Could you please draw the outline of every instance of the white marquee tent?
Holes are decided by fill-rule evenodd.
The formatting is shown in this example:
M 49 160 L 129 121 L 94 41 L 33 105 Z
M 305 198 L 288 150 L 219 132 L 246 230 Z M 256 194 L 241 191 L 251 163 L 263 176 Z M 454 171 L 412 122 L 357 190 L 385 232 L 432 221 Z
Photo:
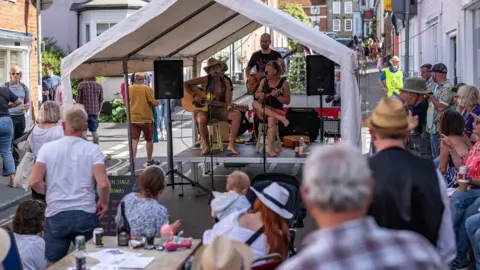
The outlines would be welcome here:
M 359 88 L 355 75 L 357 67 L 356 55 L 353 51 L 322 33 L 279 10 L 270 7 L 259 0 L 154 0 L 101 35 L 64 58 L 61 63 L 63 91 L 63 102 L 67 107 L 72 103 L 71 78 L 94 76 L 109 76 L 141 71 L 152 71 L 154 59 L 183 59 L 185 66 L 199 66 L 202 61 L 263 25 L 299 42 L 340 65 L 342 69 L 341 96 L 342 101 L 341 124 L 342 140 L 348 140 L 356 145 L 361 145 L 361 118 Z

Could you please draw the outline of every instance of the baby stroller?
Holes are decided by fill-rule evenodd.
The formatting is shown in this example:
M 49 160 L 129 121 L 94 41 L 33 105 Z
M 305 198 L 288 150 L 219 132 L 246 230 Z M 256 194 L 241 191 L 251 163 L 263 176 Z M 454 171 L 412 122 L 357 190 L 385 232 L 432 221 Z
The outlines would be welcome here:
M 288 252 L 289 257 L 296 254 L 295 240 L 296 230 L 298 228 L 303 228 L 303 220 L 306 216 L 306 210 L 302 201 L 299 190 L 300 186 L 300 182 L 298 178 L 292 175 L 280 173 L 263 173 L 254 177 L 251 182 L 251 186 L 260 192 L 273 182 L 275 182 L 288 190 L 290 195 L 286 207 L 287 210 L 293 214 L 293 218 L 289 220 L 286 220 L 289 227 L 290 237 L 290 244 Z M 254 192 L 250 190 L 247 195 L 247 198 L 253 206 L 256 199 L 256 196 Z

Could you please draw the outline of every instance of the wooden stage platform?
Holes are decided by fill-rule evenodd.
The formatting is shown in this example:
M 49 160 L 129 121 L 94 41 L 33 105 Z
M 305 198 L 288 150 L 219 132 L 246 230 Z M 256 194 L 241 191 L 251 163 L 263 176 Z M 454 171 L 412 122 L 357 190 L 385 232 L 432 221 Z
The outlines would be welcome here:
M 237 144 L 236 147 L 240 154 L 241 155 L 232 155 L 230 151 L 224 150 L 223 152 L 215 151 L 213 153 L 213 157 L 214 163 L 250 163 L 263 164 L 263 152 L 258 153 L 256 150 L 255 145 L 249 145 Z M 197 163 L 210 162 L 210 155 L 204 156 L 199 155 L 201 151 L 199 147 L 192 147 L 181 152 L 173 157 L 174 162 L 188 162 Z M 278 153 L 277 157 L 267 157 L 267 163 L 286 163 L 291 164 L 300 163 L 304 163 L 306 159 L 305 157 L 295 157 L 294 150 L 287 148 L 283 148 L 282 152 Z

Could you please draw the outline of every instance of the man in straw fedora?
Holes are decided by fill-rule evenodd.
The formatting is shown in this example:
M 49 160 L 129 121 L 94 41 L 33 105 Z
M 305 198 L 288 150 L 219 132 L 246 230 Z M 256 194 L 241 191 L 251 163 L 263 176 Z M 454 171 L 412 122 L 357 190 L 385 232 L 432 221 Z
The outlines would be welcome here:
M 226 236 L 218 236 L 209 244 L 202 247 L 196 252 L 192 268 L 194 270 L 241 270 L 250 269 L 253 261 L 253 254 L 249 246 L 244 243 L 229 240 Z
M 409 142 L 414 144 L 414 148 L 422 156 L 427 157 L 431 157 L 430 135 L 426 131 L 426 115 L 428 107 L 428 98 L 432 91 L 432 89 L 427 88 L 427 81 L 421 78 L 406 78 L 403 88 L 400 89 L 400 94 L 393 93 L 392 97 L 401 99 L 404 104 L 407 108 L 407 110 L 411 111 L 413 116 L 418 117 L 418 126 L 411 132 L 410 139 L 412 140 Z
M 386 93 L 387 97 L 391 97 L 393 93 L 399 94 L 399 90 L 403 87 L 404 78 L 405 76 L 403 70 L 400 69 L 400 59 L 398 56 L 394 56 L 390 61 L 391 66 L 385 69 L 383 73 L 380 76 L 380 81 L 383 88 Z
M 433 245 L 437 247 L 437 251 L 447 264 L 455 258 L 455 238 L 447 195 L 445 182 L 442 175 L 435 167 L 432 160 L 423 158 L 405 149 L 405 141 L 411 132 L 418 124 L 418 120 L 405 112 L 405 107 L 399 99 L 391 98 L 383 98 L 370 116 L 364 118 L 364 125 L 369 128 L 373 142 L 378 151 L 374 156 L 370 157 L 369 162 L 375 184 L 373 199 L 368 214 L 373 217 L 381 227 L 400 230 L 410 230 L 418 233 L 423 236 Z
M 370 203 L 374 186 L 372 176 L 366 158 L 357 147 L 345 142 L 331 145 L 322 145 L 315 148 L 305 162 L 304 167 L 301 192 L 303 200 L 314 220 L 320 229 L 312 233 L 305 238 L 307 245 L 296 255 L 288 260 L 280 266 L 279 270 L 343 269 L 445 269 L 443 263 L 432 245 L 416 233 L 392 230 L 379 227 L 373 218 L 366 213 Z M 378 258 L 377 254 L 382 254 L 382 258 Z
M 210 58 L 204 70 L 208 75 L 186 81 L 184 87 L 187 92 L 197 101 L 205 100 L 209 93 L 212 97 L 212 100 L 225 103 L 227 104 L 227 109 L 211 106 L 211 112 L 197 111 L 194 114 L 199 128 L 200 136 L 204 145 L 201 155 L 208 155 L 210 151 L 209 135 L 207 127 L 207 124 L 213 120 L 221 121 L 224 122 L 231 121 L 230 135 L 229 142 L 227 149 L 234 155 L 239 155 L 239 153 L 236 149 L 234 144 L 238 133 L 241 121 L 241 112 L 232 109 L 232 84 L 222 76 L 222 71 L 224 68 L 224 64 L 220 61 L 214 58 Z M 205 89 L 205 96 L 200 97 L 196 95 L 192 88 L 200 85 Z

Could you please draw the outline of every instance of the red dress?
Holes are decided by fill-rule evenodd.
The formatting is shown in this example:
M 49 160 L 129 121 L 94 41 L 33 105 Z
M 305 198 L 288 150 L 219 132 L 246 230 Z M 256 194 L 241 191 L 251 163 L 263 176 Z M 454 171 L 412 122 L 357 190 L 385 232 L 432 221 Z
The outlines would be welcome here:
M 467 176 L 469 179 L 480 180 L 480 142 L 477 142 L 471 149 L 469 153 L 467 155 L 463 160 L 462 165 L 468 167 Z

